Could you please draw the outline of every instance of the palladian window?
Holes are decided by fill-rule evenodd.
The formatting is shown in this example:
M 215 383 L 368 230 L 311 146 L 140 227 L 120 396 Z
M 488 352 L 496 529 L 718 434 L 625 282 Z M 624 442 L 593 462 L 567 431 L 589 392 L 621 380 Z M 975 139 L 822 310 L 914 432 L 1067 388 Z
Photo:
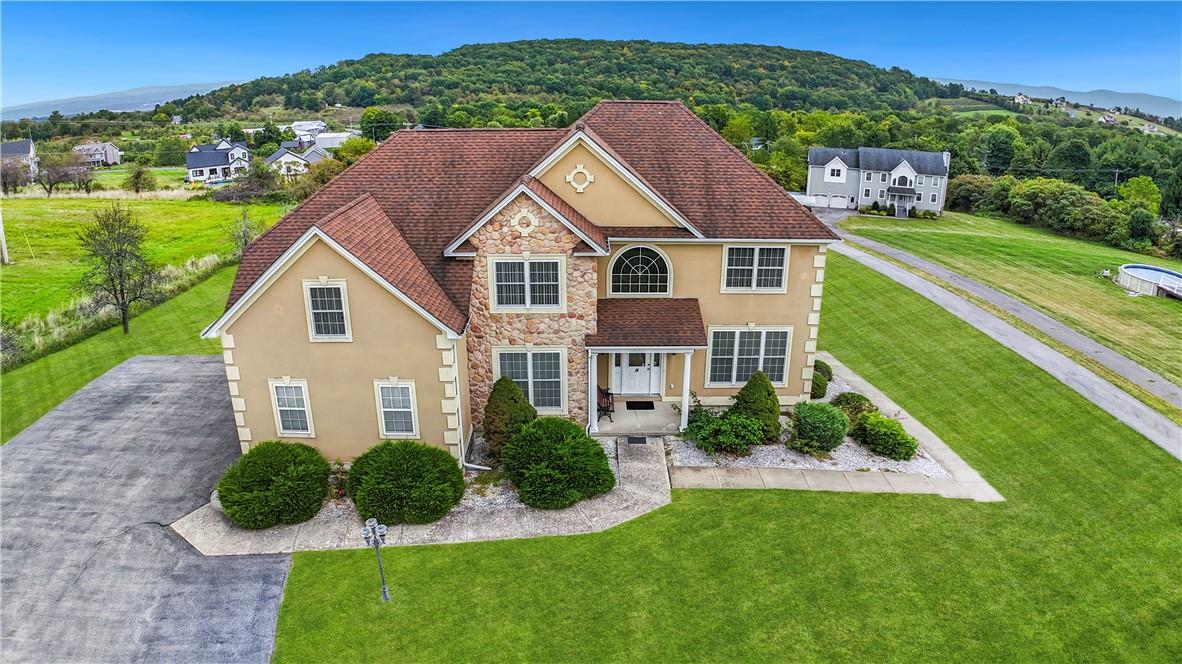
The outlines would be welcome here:
M 669 294 L 669 267 L 662 255 L 653 249 L 646 247 L 635 247 L 626 250 L 617 257 L 612 266 L 611 273 L 611 293 L 616 294 Z

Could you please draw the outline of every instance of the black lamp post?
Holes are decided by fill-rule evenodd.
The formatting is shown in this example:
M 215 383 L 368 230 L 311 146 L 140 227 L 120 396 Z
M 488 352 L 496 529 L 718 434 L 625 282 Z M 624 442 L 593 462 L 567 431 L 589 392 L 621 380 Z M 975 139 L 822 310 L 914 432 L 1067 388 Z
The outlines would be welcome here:
M 376 554 L 381 582 L 382 597 L 383 601 L 389 601 L 389 594 L 387 585 L 385 580 L 381 557 L 380 548 L 385 542 L 385 538 L 388 531 L 387 525 L 379 524 L 375 518 L 368 518 L 362 530 L 362 534 L 367 545 L 373 546 Z

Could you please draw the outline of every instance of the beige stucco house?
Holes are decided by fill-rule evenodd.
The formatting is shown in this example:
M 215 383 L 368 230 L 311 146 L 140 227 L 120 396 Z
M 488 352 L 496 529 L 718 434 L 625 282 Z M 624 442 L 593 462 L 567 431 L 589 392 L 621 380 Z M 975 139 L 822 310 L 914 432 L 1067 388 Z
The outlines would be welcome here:
M 230 395 L 242 447 L 273 438 L 305 441 L 331 458 L 349 460 L 384 438 L 414 438 L 445 447 L 462 459 L 480 420 L 492 383 L 502 375 L 515 379 L 540 413 L 575 418 L 593 432 L 621 427 L 602 418 L 596 398 L 601 387 L 620 401 L 654 401 L 653 417 L 667 417 L 672 427 L 683 426 L 691 390 L 705 403 L 723 405 L 757 369 L 770 376 L 784 405 L 808 397 L 821 307 L 827 245 L 837 240 L 834 234 L 679 102 L 600 102 L 569 129 L 401 130 L 298 207 L 245 250 L 224 314 L 202 334 L 222 342 Z

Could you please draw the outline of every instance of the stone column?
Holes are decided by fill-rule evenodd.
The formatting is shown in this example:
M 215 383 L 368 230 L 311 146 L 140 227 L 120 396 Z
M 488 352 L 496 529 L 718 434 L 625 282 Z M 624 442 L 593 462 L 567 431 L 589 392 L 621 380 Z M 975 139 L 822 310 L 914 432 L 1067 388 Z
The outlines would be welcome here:
M 687 427 L 690 402 L 690 385 L 691 361 L 693 351 L 688 351 L 683 353 L 683 380 L 681 400 L 680 430 L 684 430 Z
M 598 395 L 597 374 L 597 361 L 598 353 L 589 350 L 588 355 L 588 410 L 588 429 L 589 433 L 593 434 L 598 432 L 598 408 L 597 399 Z

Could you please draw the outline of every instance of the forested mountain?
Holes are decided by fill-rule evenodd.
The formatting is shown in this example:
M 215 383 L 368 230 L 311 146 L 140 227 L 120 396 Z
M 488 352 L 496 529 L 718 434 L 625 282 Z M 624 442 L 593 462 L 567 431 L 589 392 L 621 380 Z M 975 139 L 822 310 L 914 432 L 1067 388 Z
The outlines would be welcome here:
M 958 96 L 961 86 L 948 86 L 897 68 L 886 69 L 816 51 L 804 51 L 764 45 L 697 45 L 659 42 L 562 39 L 469 45 L 436 56 L 375 54 L 315 69 L 228 86 L 180 102 L 187 118 L 215 117 L 281 100 L 285 107 L 316 110 L 337 104 L 349 106 L 405 105 L 414 109 L 471 105 L 487 112 L 500 104 L 512 111 L 551 104 L 560 105 L 572 116 L 602 98 L 653 99 L 681 99 L 690 105 L 750 103 L 757 108 L 898 109 L 911 108 L 921 99 L 937 96 Z

